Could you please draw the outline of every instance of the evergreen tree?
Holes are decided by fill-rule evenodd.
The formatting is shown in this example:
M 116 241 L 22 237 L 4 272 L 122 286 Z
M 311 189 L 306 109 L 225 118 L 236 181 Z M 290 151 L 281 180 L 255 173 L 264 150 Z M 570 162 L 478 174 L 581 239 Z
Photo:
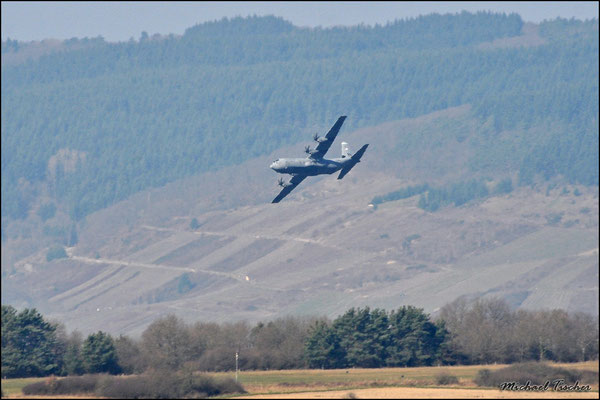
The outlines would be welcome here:
M 87 373 L 105 373 L 116 374 L 120 372 L 115 345 L 112 338 L 109 334 L 99 331 L 97 333 L 89 335 L 84 341 L 81 354 L 83 361 L 84 368 Z
M 325 321 L 317 321 L 311 329 L 305 344 L 305 352 L 310 368 L 319 368 L 323 369 L 342 368 L 346 366 L 345 353 L 340 344 L 340 339 Z
M 67 375 L 82 375 L 85 371 L 84 364 L 82 358 L 82 342 L 83 342 L 81 334 L 77 331 L 74 331 L 67 340 L 65 352 L 63 358 L 63 363 L 64 373 Z
M 352 366 L 356 366 L 376 368 L 382 366 L 385 361 L 385 350 L 387 343 L 387 337 L 388 319 L 385 311 L 376 309 L 372 311 L 367 307 L 363 309 L 351 309 L 333 322 L 332 328 L 336 335 L 340 337 L 340 345 L 346 350 L 346 363 Z
M 71 247 L 76 245 L 78 241 L 78 237 L 77 232 L 76 225 L 73 223 L 71 227 L 69 236 L 69 240 L 67 244 L 70 248 Z
M 440 355 L 440 346 L 443 342 L 445 337 L 442 332 L 438 332 L 438 327 L 430 321 L 428 315 L 421 309 L 411 306 L 404 306 L 396 311 L 392 311 L 389 317 L 391 338 L 388 348 L 388 353 L 387 364 L 390 366 L 410 366 L 431 365 L 437 360 Z
M 310 368 L 332 368 L 355 367 L 375 368 L 385 366 L 412 366 L 431 365 L 444 359 L 451 359 L 447 343 L 447 332 L 444 326 L 434 324 L 422 310 L 411 306 L 406 306 L 388 314 L 383 310 L 359 309 L 352 308 L 337 318 L 329 325 L 321 321 L 316 323 L 309 333 L 305 347 L 306 355 Z
M 56 326 L 44 320 L 43 316 L 35 309 L 25 309 L 18 313 L 14 307 L 2 305 L 2 332 L 1 336 L 2 356 L 2 377 L 10 378 L 44 376 L 59 373 L 59 363 L 55 352 L 56 342 Z

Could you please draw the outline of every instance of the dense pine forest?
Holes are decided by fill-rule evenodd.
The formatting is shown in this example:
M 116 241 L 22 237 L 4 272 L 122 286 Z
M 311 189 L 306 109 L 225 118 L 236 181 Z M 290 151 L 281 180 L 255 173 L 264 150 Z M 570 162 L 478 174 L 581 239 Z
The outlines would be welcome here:
M 300 28 L 276 17 L 234 18 L 192 26 L 181 36 L 148 36 L 144 31 L 138 40 L 110 44 L 99 37 L 63 41 L 59 49 L 36 58 L 18 58 L 30 44 L 9 40 L 2 43 L 2 218 L 22 219 L 35 210 L 43 219 L 52 217 L 57 207 L 66 211 L 74 221 L 149 187 L 155 187 L 180 178 L 234 164 L 305 139 L 342 114 L 349 115 L 347 130 L 419 115 L 469 103 L 482 128 L 477 134 L 478 147 L 469 165 L 474 173 L 485 167 L 503 176 L 511 165 L 523 185 L 560 175 L 568 182 L 598 186 L 598 21 L 554 20 L 539 24 L 539 34 L 545 43 L 534 46 L 494 46 L 495 41 L 521 35 L 524 23 L 517 14 L 464 13 L 453 15 L 434 14 L 373 27 Z M 436 143 L 421 137 L 418 146 L 435 148 Z M 512 134 L 498 140 L 500 131 Z

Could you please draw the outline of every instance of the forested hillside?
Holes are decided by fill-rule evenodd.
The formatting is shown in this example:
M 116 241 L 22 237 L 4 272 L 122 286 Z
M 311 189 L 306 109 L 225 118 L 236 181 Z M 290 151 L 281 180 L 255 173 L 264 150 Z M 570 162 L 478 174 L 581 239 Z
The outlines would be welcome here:
M 277 17 L 228 18 L 191 27 L 181 37 L 142 34 L 139 41 L 108 43 L 99 38 L 64 41 L 61 49 L 26 61 L 17 61 L 29 44 L 12 41 L 2 42 L 2 218 L 21 219 L 34 211 L 46 221 L 58 210 L 67 213 L 75 221 L 144 189 L 267 154 L 280 146 L 306 140 L 317 130 L 321 133 L 341 114 L 350 116 L 344 129 L 355 129 L 469 103 L 485 128 L 476 134 L 477 149 L 470 157 L 470 171 L 498 174 L 518 173 L 520 184 L 530 184 L 536 176 L 546 179 L 562 174 L 569 183 L 598 185 L 598 21 L 556 20 L 542 23 L 538 30 L 545 43 L 535 47 L 508 47 L 480 46 L 500 38 L 521 36 L 523 23 L 517 14 L 465 13 L 454 15 L 434 15 L 399 21 L 382 26 L 321 29 L 298 28 Z M 422 137 L 415 147 L 436 149 L 436 142 Z M 499 132 L 511 132 L 499 139 Z

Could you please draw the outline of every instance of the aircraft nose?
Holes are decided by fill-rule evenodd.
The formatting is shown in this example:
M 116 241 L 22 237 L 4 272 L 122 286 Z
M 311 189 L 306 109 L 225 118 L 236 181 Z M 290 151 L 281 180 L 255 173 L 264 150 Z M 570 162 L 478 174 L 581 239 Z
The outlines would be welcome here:
M 271 169 L 275 169 L 276 165 L 275 161 L 274 163 L 273 161 L 270 166 Z

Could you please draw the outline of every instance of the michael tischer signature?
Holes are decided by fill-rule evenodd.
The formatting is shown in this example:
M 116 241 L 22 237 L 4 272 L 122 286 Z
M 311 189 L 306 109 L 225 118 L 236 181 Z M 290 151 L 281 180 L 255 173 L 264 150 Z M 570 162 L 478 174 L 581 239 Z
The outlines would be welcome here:
M 524 384 L 520 384 L 519 382 L 505 382 L 500 384 L 500 390 L 521 391 L 536 391 L 541 392 L 551 390 L 562 392 L 587 392 L 591 390 L 590 385 L 580 385 L 578 380 L 573 384 L 565 384 L 565 379 L 556 379 L 552 380 L 548 380 L 542 385 L 535 385 L 528 381 Z

